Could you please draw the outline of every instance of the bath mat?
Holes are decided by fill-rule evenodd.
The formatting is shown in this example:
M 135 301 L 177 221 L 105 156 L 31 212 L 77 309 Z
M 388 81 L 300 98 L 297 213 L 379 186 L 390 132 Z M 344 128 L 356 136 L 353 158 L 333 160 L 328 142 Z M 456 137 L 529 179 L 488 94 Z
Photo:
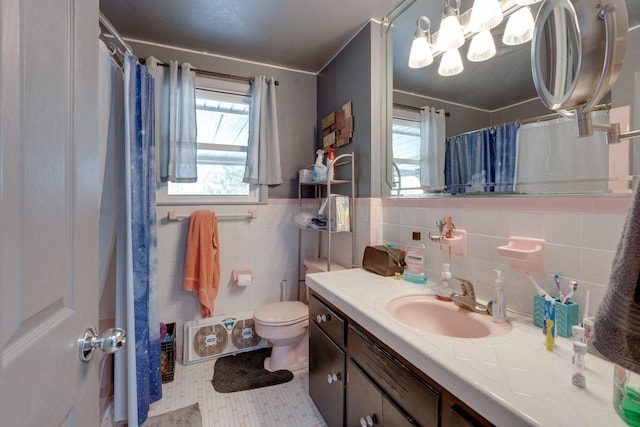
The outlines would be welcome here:
M 271 348 L 263 348 L 256 350 L 238 354 L 234 356 L 226 356 L 218 359 L 215 363 L 212 384 L 216 391 L 222 393 L 228 393 L 270 386 L 284 383 L 293 379 L 293 372 L 286 370 L 282 370 L 271 372 L 264 369 L 264 360 L 271 354 Z
M 202 427 L 202 417 L 200 412 L 198 403 L 195 403 L 190 406 L 148 418 L 142 425 L 142 427 Z

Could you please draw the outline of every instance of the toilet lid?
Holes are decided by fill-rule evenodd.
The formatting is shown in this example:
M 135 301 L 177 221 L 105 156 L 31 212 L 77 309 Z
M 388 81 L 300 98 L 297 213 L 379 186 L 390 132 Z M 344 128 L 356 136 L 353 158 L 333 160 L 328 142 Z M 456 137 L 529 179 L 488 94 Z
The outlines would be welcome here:
M 286 301 L 284 302 L 278 302 L 265 305 L 255 310 L 253 316 L 255 320 L 263 324 L 275 325 L 286 325 L 300 322 L 308 318 L 308 306 L 299 301 Z

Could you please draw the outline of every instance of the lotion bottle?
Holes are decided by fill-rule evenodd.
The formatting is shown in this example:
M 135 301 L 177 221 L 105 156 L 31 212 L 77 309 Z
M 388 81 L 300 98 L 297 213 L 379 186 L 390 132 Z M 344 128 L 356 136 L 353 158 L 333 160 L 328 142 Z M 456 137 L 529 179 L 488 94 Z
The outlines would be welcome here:
M 497 269 L 495 269 L 497 276 L 495 282 L 495 287 L 493 295 L 492 304 L 492 317 L 494 322 L 498 323 L 502 323 L 506 321 L 506 303 L 504 293 L 502 286 L 503 286 L 502 271 Z

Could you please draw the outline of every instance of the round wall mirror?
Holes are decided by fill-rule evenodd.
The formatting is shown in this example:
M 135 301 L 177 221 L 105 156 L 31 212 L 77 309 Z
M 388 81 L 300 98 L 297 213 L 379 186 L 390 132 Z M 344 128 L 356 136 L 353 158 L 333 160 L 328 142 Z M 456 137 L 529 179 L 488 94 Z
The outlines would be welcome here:
M 542 102 L 550 109 L 561 110 L 583 109 L 583 114 L 589 111 L 610 89 L 616 80 L 624 60 L 628 27 L 627 11 L 623 0 L 545 0 L 537 15 L 531 47 L 531 59 L 534 84 Z

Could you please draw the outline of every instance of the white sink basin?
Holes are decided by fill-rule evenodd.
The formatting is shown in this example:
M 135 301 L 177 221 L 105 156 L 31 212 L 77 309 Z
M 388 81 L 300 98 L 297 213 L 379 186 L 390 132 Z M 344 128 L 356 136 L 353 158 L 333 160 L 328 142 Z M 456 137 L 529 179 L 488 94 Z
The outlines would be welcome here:
M 416 295 L 410 295 L 391 300 L 387 306 L 388 312 L 396 319 L 410 326 L 435 334 L 460 338 L 480 338 L 504 335 L 511 331 L 511 326 L 508 321 L 501 323 L 493 322 L 491 316 L 477 313 L 458 307 L 452 302 L 445 302 L 437 300 L 434 296 Z

